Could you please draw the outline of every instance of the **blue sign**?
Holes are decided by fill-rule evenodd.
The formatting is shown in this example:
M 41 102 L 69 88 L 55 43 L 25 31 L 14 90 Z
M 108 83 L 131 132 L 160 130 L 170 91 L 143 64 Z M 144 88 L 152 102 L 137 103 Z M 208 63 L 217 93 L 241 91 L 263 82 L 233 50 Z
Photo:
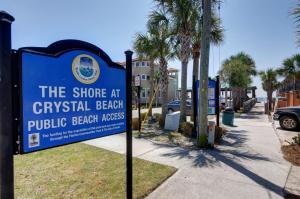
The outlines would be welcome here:
M 212 80 L 209 80 L 208 83 L 208 115 L 215 115 L 216 113 L 216 81 Z M 199 88 L 199 79 L 196 83 L 197 98 L 195 99 L 197 99 L 196 104 L 198 104 L 198 100 L 199 96 L 198 92 Z
M 59 54 L 51 55 L 45 50 L 41 52 L 34 52 L 25 48 L 20 50 L 22 78 L 22 122 L 21 145 L 21 152 L 26 153 L 67 144 L 101 137 L 124 132 L 126 131 L 126 73 L 124 68 L 115 63 L 113 63 L 105 53 L 99 49 L 99 52 L 82 49 L 61 50 Z

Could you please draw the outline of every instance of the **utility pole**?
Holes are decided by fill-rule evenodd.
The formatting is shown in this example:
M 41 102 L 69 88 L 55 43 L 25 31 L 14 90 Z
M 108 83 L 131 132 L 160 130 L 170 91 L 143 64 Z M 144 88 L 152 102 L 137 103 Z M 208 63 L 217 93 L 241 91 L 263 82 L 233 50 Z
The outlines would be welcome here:
M 199 96 L 199 103 L 198 110 L 199 114 L 198 119 L 198 131 L 197 138 L 199 147 L 200 145 L 199 141 L 200 139 L 200 135 L 205 134 L 207 134 L 207 123 L 208 125 L 207 115 L 208 109 L 207 111 L 208 105 L 208 83 L 209 61 L 210 43 L 211 21 L 211 0 L 203 0 L 203 6 L 202 4 L 203 10 L 203 19 L 201 41 L 201 48 L 200 69 L 200 75 Z

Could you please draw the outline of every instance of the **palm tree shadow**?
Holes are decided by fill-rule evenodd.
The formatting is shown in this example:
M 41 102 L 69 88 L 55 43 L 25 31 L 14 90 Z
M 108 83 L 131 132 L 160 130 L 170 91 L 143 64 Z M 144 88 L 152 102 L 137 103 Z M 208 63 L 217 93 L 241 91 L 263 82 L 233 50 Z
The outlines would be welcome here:
M 228 133 L 225 138 L 220 147 L 213 149 L 194 149 L 194 150 L 171 146 L 167 146 L 173 148 L 172 152 L 162 154 L 162 156 L 175 158 L 182 159 L 187 159 L 192 160 L 194 167 L 219 167 L 225 164 L 243 175 L 248 177 L 256 183 L 276 194 L 282 196 L 282 187 L 279 186 L 244 167 L 240 162 L 242 160 L 265 161 L 273 161 L 268 158 L 261 155 L 261 154 L 243 150 L 242 147 L 245 146 L 248 139 L 244 131 L 235 130 Z

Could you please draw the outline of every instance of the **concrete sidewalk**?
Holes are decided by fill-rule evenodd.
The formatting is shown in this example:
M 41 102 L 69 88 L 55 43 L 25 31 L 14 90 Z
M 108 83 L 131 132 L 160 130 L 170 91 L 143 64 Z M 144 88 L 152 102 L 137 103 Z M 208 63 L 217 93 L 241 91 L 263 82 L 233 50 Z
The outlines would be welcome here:
M 258 105 L 248 114 L 243 115 L 235 121 L 236 127 L 229 127 L 230 132 L 226 136 L 222 145 L 213 150 L 191 150 L 173 146 L 162 144 L 153 143 L 147 140 L 141 139 L 133 139 L 133 153 L 135 157 L 176 167 L 178 171 L 164 183 L 148 196 L 148 198 L 158 199 L 163 198 L 212 199 L 249 199 L 282 198 L 282 191 L 291 165 L 283 159 L 280 149 L 280 144 L 278 139 L 266 117 L 263 114 L 263 107 Z M 85 142 L 85 143 L 121 153 L 125 153 L 125 134 L 117 135 Z

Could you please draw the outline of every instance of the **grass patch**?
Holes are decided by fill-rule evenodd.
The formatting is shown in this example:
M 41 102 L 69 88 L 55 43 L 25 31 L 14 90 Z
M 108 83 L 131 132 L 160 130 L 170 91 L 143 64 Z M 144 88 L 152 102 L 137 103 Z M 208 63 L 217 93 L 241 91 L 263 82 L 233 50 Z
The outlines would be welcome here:
M 124 155 L 119 154 L 80 143 L 33 153 L 31 154 L 15 156 L 15 192 L 16 198 L 32 198 L 30 199 L 41 198 L 45 199 L 48 198 L 95 198 L 99 199 L 103 198 L 107 199 L 112 198 L 126 198 L 126 160 Z M 175 168 L 162 165 L 135 158 L 133 160 L 133 192 L 134 198 L 142 198 L 148 194 L 176 171 Z

